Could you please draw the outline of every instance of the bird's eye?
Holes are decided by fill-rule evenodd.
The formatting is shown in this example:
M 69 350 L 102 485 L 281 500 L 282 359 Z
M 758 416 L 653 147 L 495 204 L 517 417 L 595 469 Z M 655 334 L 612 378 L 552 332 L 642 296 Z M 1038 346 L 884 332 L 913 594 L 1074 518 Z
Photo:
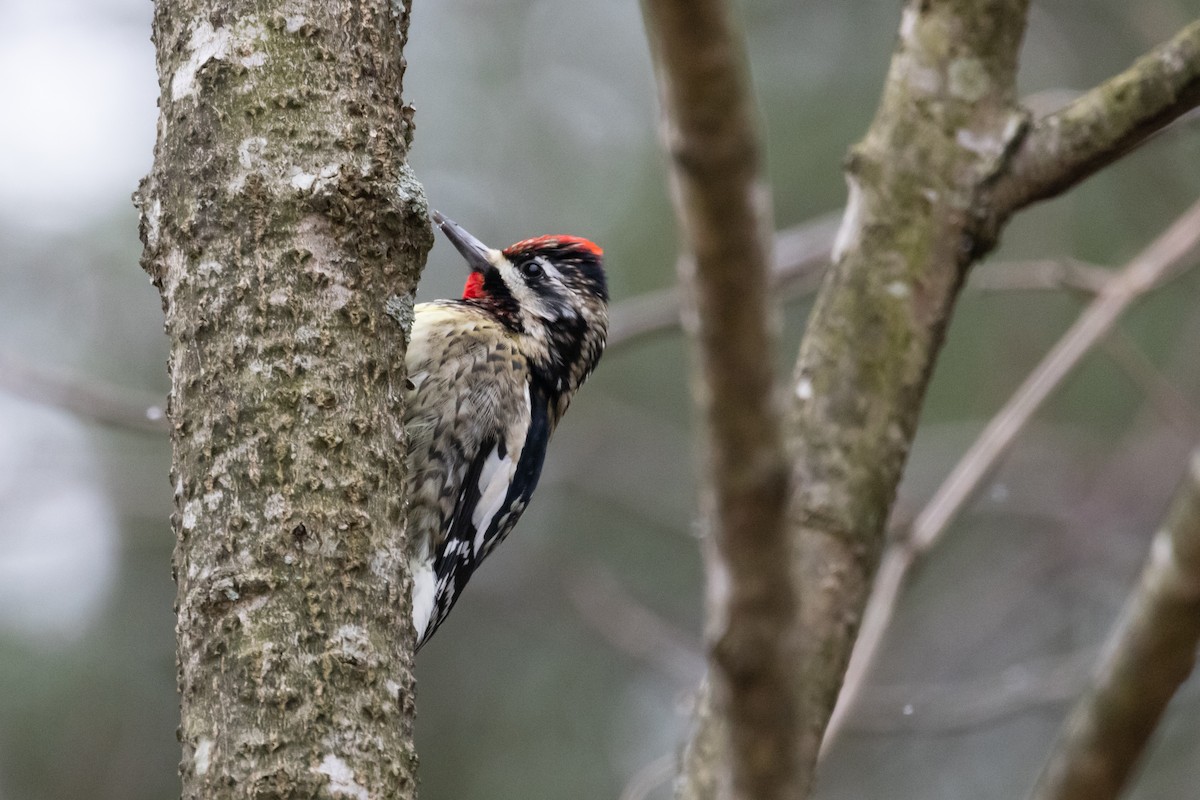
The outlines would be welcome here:
M 531 260 L 523 263 L 520 268 L 521 274 L 527 278 L 539 278 L 543 273 L 543 269 L 541 263 L 536 260 Z

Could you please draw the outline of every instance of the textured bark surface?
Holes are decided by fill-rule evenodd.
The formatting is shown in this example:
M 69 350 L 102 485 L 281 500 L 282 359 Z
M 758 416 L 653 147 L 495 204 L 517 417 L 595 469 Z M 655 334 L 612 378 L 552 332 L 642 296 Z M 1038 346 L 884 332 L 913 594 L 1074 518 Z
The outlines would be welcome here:
M 403 532 L 403 459 L 400 403 L 406 332 L 402 323 L 431 239 L 424 199 L 405 162 L 412 126 L 400 96 L 408 6 L 379 0 L 158 0 L 154 21 L 161 108 L 154 168 L 139 190 L 145 267 L 160 290 L 169 335 L 174 488 L 183 796 L 187 798 L 407 798 L 415 795 L 409 590 Z
M 1026 128 L 1025 116 L 1014 104 L 1014 78 L 1027 7 L 1026 0 L 914 0 L 905 7 L 898 42 L 879 111 L 865 139 L 852 149 L 847 166 L 849 204 L 834 250 L 834 264 L 817 299 L 797 360 L 787 432 L 794 464 L 790 520 L 797 552 L 805 646 L 795 674 L 804 697 L 803 784 L 810 784 L 824 728 L 832 712 L 884 540 L 884 525 L 914 432 L 927 382 L 967 266 L 992 246 L 994 233 L 981 192 L 1000 171 Z
M 1014 153 L 1008 166 L 991 192 L 991 205 L 1002 216 L 1036 201 L 1059 194 L 1126 153 L 1200 102 L 1200 19 L 1136 61 L 1130 68 L 1086 93 L 1062 109 L 1038 121 Z

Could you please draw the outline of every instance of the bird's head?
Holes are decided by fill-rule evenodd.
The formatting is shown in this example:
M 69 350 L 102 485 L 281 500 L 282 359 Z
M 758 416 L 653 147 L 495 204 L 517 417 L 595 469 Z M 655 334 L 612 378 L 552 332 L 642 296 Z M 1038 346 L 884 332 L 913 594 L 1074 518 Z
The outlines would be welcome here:
M 488 309 L 523 340 L 523 351 L 532 361 L 536 375 L 547 383 L 547 388 L 558 393 L 571 393 L 586 379 L 600 358 L 606 339 L 608 294 L 600 247 L 584 238 L 562 235 L 549 235 L 523 240 L 501 250 L 489 248 L 453 221 L 434 211 L 431 218 L 466 260 L 471 270 L 464 289 L 463 301 Z

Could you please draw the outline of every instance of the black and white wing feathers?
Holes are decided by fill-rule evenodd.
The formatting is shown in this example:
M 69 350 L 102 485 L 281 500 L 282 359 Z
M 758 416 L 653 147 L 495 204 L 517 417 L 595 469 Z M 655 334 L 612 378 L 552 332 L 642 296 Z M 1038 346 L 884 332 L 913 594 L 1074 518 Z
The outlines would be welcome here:
M 510 532 L 527 506 L 540 476 L 550 432 L 547 404 L 544 397 L 535 396 L 531 398 L 529 423 L 524 441 L 511 451 L 503 437 L 489 440 L 472 461 L 464 478 L 458 504 L 433 563 L 435 584 L 433 607 L 430 621 L 418 644 L 428 639 L 447 616 L 477 567 Z

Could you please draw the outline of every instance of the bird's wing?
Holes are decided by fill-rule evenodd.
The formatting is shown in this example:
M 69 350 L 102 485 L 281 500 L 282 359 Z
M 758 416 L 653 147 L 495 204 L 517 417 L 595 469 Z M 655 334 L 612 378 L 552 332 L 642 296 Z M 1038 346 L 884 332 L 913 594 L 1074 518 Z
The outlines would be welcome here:
M 479 564 L 511 530 L 526 507 L 539 479 L 550 431 L 547 403 L 539 393 L 531 394 L 526 383 L 525 397 L 528 413 L 519 414 L 503 433 L 498 432 L 484 441 L 467 468 L 455 508 L 434 561 L 433 570 L 435 583 L 432 619 L 422 639 L 428 639 L 446 616 Z

